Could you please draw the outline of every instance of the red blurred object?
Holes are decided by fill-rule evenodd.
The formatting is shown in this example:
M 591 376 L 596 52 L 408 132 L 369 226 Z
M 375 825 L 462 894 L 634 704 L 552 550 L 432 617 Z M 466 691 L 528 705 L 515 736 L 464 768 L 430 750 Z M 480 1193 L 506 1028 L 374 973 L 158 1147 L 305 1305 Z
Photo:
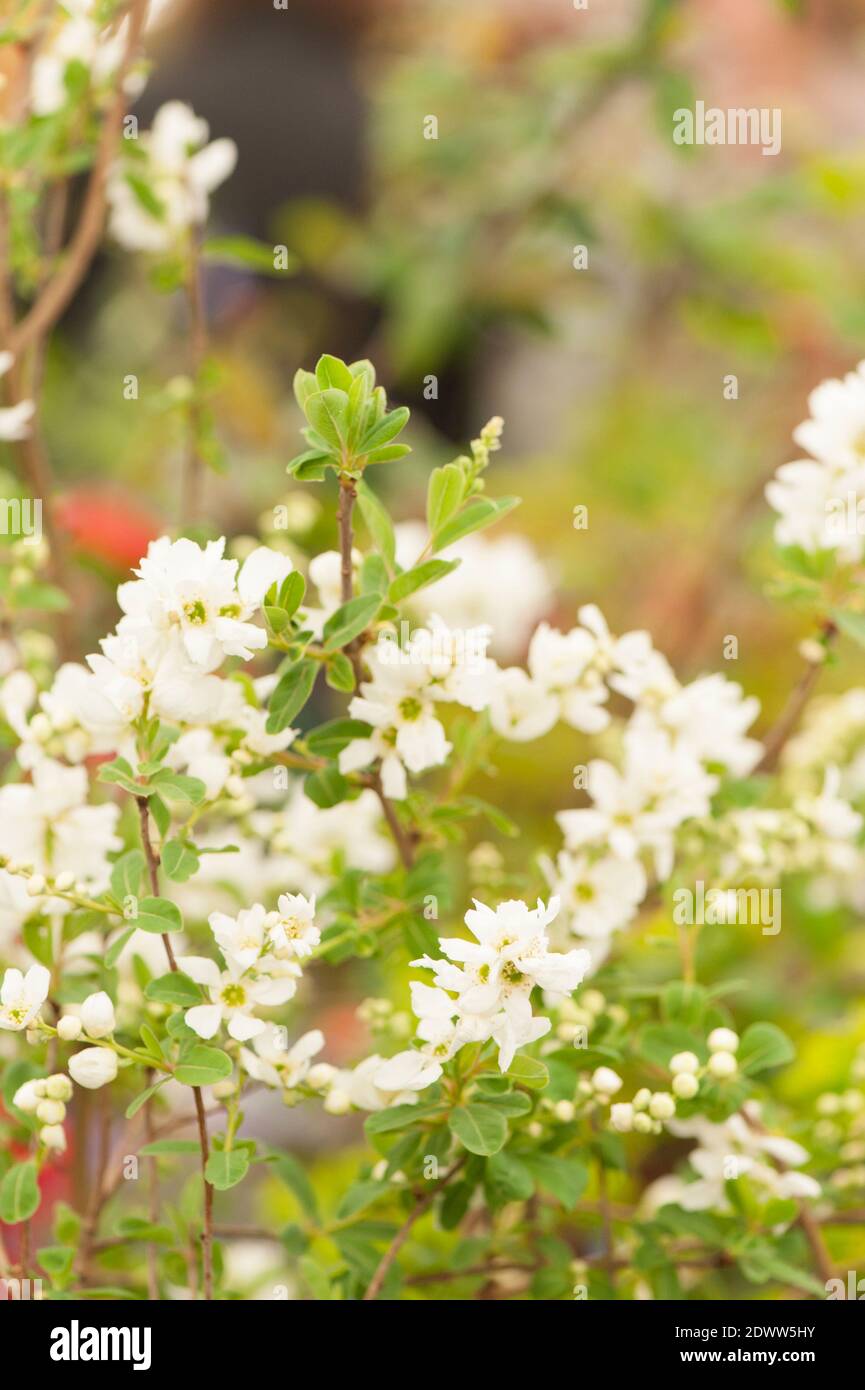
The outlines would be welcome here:
M 79 487 L 67 493 L 56 504 L 57 525 L 69 536 L 75 549 L 120 571 L 126 571 L 137 563 L 146 553 L 149 542 L 161 534 L 165 528 L 155 517 L 124 497 Z

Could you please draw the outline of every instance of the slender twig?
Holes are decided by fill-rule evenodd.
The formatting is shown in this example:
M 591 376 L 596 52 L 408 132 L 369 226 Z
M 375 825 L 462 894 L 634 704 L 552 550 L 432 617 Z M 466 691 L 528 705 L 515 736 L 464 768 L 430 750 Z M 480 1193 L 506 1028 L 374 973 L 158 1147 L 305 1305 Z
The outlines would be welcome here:
M 380 1292 L 389 1271 L 400 1250 L 405 1243 L 414 1225 L 430 1208 L 439 1194 L 461 1168 L 467 1160 L 467 1155 L 463 1155 L 448 1171 L 426 1196 L 416 1204 L 395 1236 L 383 1256 L 363 1297 L 363 1301 L 374 1301 Z
M 213 1187 L 205 1177 L 209 1156 L 209 1148 L 205 1107 L 200 1087 L 193 1087 L 201 1157 L 202 1178 L 204 1189 L 204 1217 L 202 1237 L 202 1258 L 204 1278 L 204 1295 L 206 1300 L 212 1299 L 213 1281 L 212 1263 Z M 154 896 L 159 896 L 159 859 L 151 842 L 149 809 L 146 797 L 137 797 L 139 811 L 142 843 L 148 868 L 151 890 Z M 164 933 L 162 937 L 171 971 L 178 972 L 178 966 L 168 935 Z
M 145 22 L 148 0 L 133 0 L 128 15 L 128 26 L 124 52 L 115 75 L 115 91 L 103 124 L 94 164 L 91 172 L 78 223 L 58 269 L 46 284 L 28 312 L 16 326 L 7 346 L 17 355 L 49 331 L 61 316 L 87 273 L 101 239 L 106 207 L 106 191 L 109 172 L 116 150 L 126 106 L 125 82 L 136 56 Z
M 823 662 L 809 662 L 793 691 L 781 715 L 764 740 L 764 753 L 756 769 L 759 772 L 770 772 L 774 770 L 785 745 L 797 726 L 806 705 L 818 681 L 823 668 Z M 828 619 L 822 624 L 821 635 L 824 646 L 828 648 L 836 639 L 838 630 L 832 620 Z

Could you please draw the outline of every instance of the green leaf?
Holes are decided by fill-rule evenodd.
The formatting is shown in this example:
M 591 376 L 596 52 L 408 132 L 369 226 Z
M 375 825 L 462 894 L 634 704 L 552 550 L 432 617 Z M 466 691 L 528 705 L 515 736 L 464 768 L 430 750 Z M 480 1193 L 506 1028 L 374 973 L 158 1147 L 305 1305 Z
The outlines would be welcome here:
M 227 1190 L 242 1181 L 249 1169 L 249 1157 L 246 1149 L 233 1149 L 229 1151 L 214 1150 L 210 1153 L 205 1170 L 205 1178 L 217 1190 L 222 1191 Z
M 43 1247 L 36 1252 L 36 1258 L 39 1265 L 53 1278 L 61 1279 L 71 1271 L 76 1249 L 72 1246 L 57 1245 Z
M 578 1159 L 543 1153 L 521 1154 L 524 1162 L 540 1186 L 557 1198 L 567 1210 L 572 1210 L 585 1190 L 588 1182 L 588 1170 Z
M 197 778 L 180 774 L 167 769 L 162 769 L 151 777 L 151 785 L 157 788 L 162 796 L 168 801 L 197 806 L 205 801 L 206 789 L 204 782 Z
M 349 1219 L 371 1205 L 384 1193 L 394 1191 L 390 1182 L 370 1180 L 354 1184 L 344 1195 L 337 1208 L 336 1215 L 337 1219 L 341 1221 Z
M 40 1199 L 36 1162 L 31 1160 L 13 1165 L 7 1172 L 0 1186 L 0 1220 L 9 1225 L 20 1223 L 32 1217 L 39 1207 Z
M 133 920 L 137 928 L 155 934 L 163 934 L 181 930 L 183 925 L 180 909 L 170 900 L 160 897 L 146 897 L 139 900 L 137 906 L 137 914 Z
M 396 603 L 425 587 L 436 582 L 458 566 L 459 560 L 450 561 L 431 559 L 414 568 L 399 575 L 391 582 L 388 592 L 389 601 Z
M 478 497 L 473 499 L 435 535 L 432 548 L 435 552 L 443 549 L 469 534 L 485 528 L 505 515 L 517 505 L 520 499 L 512 496 L 496 500 Z
M 398 407 L 388 413 L 364 436 L 359 449 L 359 453 L 368 454 L 374 452 L 380 453 L 382 446 L 387 445 L 401 433 L 408 421 L 410 414 L 409 408 L 404 407 Z M 409 449 L 404 446 L 405 452 Z
M 184 883 L 197 872 L 200 866 L 200 860 L 196 847 L 188 841 L 170 840 L 162 848 L 161 862 L 166 874 L 172 881 Z
M 527 1200 L 534 1192 L 534 1178 L 528 1166 L 519 1158 L 503 1150 L 489 1157 L 486 1165 L 484 1183 L 486 1193 L 491 1206 L 497 1208 L 511 1201 Z
M 395 564 L 395 537 L 393 525 L 387 510 L 365 481 L 360 481 L 357 486 L 357 499 L 363 519 L 369 531 L 375 546 L 384 559 L 389 571 L 392 572 Z
M 281 250 L 281 255 L 286 261 L 285 267 L 276 267 L 274 247 L 242 235 L 207 238 L 202 247 L 202 256 L 207 262 L 240 266 L 254 270 L 259 273 L 279 278 L 297 269 L 299 263 L 297 258 Z
M 328 809 L 339 804 L 345 800 L 350 791 L 349 783 L 336 766 L 332 765 L 309 774 L 304 781 L 304 792 L 307 798 L 322 809 Z
M 166 1139 L 155 1141 L 144 1146 L 138 1151 L 139 1156 L 155 1157 L 188 1154 L 199 1154 L 200 1150 L 199 1142 L 192 1140 Z
M 267 732 L 273 734 L 284 730 L 306 703 L 314 686 L 319 664 L 310 659 L 302 659 L 290 667 L 282 676 L 271 695 L 268 708 Z
M 323 628 L 323 647 L 326 652 L 332 652 L 345 646 L 366 628 L 381 606 L 382 598 L 380 594 L 368 594 L 355 597 L 339 607 L 328 619 Z
M 505 1116 L 491 1105 L 473 1103 L 456 1108 L 450 1115 L 448 1122 L 452 1133 L 470 1152 L 484 1156 L 494 1155 L 503 1147 L 508 1135 L 508 1128 Z
M 273 1166 L 277 1174 L 292 1191 L 303 1209 L 312 1220 L 317 1223 L 319 1219 L 318 1204 L 314 1189 L 304 1168 L 294 1156 L 286 1153 L 279 1153 Z
M 352 692 L 355 688 L 355 678 L 353 668 L 349 659 L 341 652 L 335 652 L 328 660 L 325 677 L 327 685 L 331 688 L 344 693 Z
M 233 1068 L 231 1058 L 223 1051 L 215 1047 L 196 1045 L 181 1060 L 175 1070 L 175 1079 L 182 1084 L 201 1087 L 213 1084 L 231 1075 Z
M 158 1081 L 140 1093 L 134 1099 L 127 1108 L 125 1114 L 125 1118 L 131 1119 L 164 1084 L 171 1078 L 167 1075 L 161 1077 Z
M 746 1030 L 741 1040 L 738 1055 L 739 1066 L 746 1075 L 752 1076 L 767 1069 L 788 1063 L 795 1058 L 795 1049 L 789 1038 L 776 1026 L 767 1022 L 751 1024 Z
M 306 415 L 317 434 L 335 451 L 340 451 L 348 436 L 348 397 L 346 392 L 330 388 L 310 395 L 307 399 L 305 406 Z
M 202 992 L 199 986 L 187 975 L 181 971 L 172 971 L 149 982 L 144 991 L 146 999 L 153 1001 L 190 1007 L 200 1003 L 202 999 Z
M 689 1051 L 695 1053 L 702 1063 L 706 1061 L 707 1051 L 703 1038 L 680 1024 L 671 1023 L 664 1025 L 651 1025 L 643 1030 L 638 1043 L 640 1055 L 646 1060 L 657 1066 L 667 1068 L 670 1060 L 677 1053 Z
M 329 721 L 309 733 L 306 737 L 306 743 L 310 752 L 317 756 L 336 757 L 352 740 L 369 737 L 372 727 L 363 721 L 349 718 L 341 718 Z
M 549 1084 L 549 1072 L 547 1067 L 537 1059 L 523 1055 L 516 1055 L 505 1073 L 519 1084 L 531 1089 L 542 1090 Z
M 434 469 L 429 479 L 426 506 L 426 515 L 429 531 L 432 536 L 447 523 L 462 502 L 465 484 L 462 471 L 458 465 L 452 463 L 439 468 Z
M 355 380 L 345 362 L 331 354 L 322 354 L 318 360 L 315 370 L 315 380 L 318 390 L 325 391 L 332 388 L 348 394 L 351 390 Z
M 128 896 L 137 896 L 140 890 L 141 881 L 145 868 L 145 857 L 141 849 L 132 849 L 119 857 L 112 866 L 110 883 L 112 892 L 117 900 L 121 902 Z
M 132 925 L 121 933 L 112 943 L 107 949 L 104 956 L 104 964 L 109 969 L 113 968 L 126 946 L 130 941 L 136 930 L 136 926 Z
M 865 614 L 837 609 L 832 612 L 832 618 L 837 627 L 847 636 L 853 640 L 859 645 L 865 647 Z

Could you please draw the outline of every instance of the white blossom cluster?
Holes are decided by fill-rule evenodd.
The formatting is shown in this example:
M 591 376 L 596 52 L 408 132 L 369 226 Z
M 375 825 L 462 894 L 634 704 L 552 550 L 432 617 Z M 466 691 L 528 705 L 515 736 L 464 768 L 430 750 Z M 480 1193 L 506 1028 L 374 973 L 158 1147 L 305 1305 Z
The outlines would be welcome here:
M 865 519 L 861 514 L 861 503 L 865 496 L 865 361 L 841 380 L 831 379 L 822 382 L 809 396 L 810 417 L 793 431 L 793 440 L 812 456 L 782 465 L 765 489 L 768 502 L 779 515 L 774 535 L 780 545 L 799 547 L 807 552 L 834 551 L 842 561 L 860 561 L 865 547 Z

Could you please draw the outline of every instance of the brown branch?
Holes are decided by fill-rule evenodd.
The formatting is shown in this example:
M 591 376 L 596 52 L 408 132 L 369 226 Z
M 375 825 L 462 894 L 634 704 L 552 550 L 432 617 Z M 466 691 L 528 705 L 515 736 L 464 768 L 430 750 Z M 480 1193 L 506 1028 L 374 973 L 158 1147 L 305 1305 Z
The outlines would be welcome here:
M 204 1277 L 204 1295 L 206 1300 L 211 1300 L 213 1291 L 212 1252 L 213 1228 L 213 1188 L 205 1176 L 209 1155 L 206 1113 L 200 1087 L 193 1087 L 201 1160 L 202 1178 L 204 1190 L 204 1217 L 202 1237 L 202 1257 Z M 150 836 L 149 806 L 146 797 L 137 797 L 141 829 L 142 843 L 148 867 L 151 890 L 154 896 L 159 897 L 159 859 L 153 847 Z M 164 933 L 162 937 L 171 971 L 177 973 L 178 967 L 168 935 Z
M 414 1225 L 430 1208 L 439 1194 L 461 1168 L 467 1160 L 467 1155 L 459 1159 L 425 1197 L 414 1207 L 384 1254 L 364 1294 L 362 1301 L 374 1301 L 380 1292 L 389 1271 L 400 1250 L 405 1243 Z
M 13 331 L 8 347 L 16 355 L 50 331 L 65 310 L 88 271 L 101 239 L 105 217 L 107 180 L 119 137 L 126 106 L 125 81 L 136 56 L 145 22 L 148 0 L 133 0 L 128 15 L 128 29 L 124 53 L 116 73 L 114 95 L 105 118 L 78 224 L 59 268 L 47 283 L 28 312 Z
M 776 768 L 780 755 L 799 722 L 804 709 L 818 681 L 823 668 L 823 662 L 809 662 L 793 691 L 781 715 L 764 740 L 764 752 L 755 772 L 771 772 Z M 828 619 L 821 626 L 821 639 L 827 650 L 837 638 L 838 630 L 832 620 Z

